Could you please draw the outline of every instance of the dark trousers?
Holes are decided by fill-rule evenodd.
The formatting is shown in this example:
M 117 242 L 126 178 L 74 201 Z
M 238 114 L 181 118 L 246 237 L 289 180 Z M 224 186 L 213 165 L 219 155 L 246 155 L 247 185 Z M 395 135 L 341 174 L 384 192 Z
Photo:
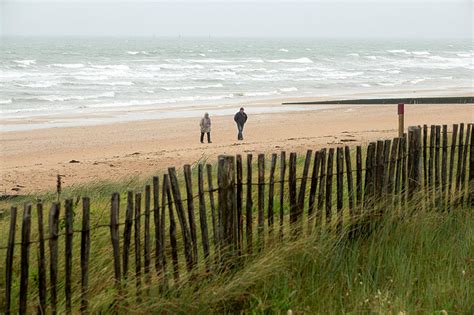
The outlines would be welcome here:
M 238 140 L 243 140 L 243 130 L 244 126 L 243 124 L 241 125 L 242 124 L 237 124 L 238 130 Z
M 204 135 L 205 133 L 201 132 L 200 141 L 202 144 L 204 140 Z M 208 143 L 211 143 L 210 134 L 210 132 L 208 132 L 206 133 L 207 135 L 207 139 Z

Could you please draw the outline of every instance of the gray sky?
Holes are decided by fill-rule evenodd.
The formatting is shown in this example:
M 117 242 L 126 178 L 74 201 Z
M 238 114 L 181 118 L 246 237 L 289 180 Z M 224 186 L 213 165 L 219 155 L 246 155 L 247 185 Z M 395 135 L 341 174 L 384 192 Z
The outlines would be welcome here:
M 433 0 L 429 1 L 411 0 L 394 1 L 390 0 L 381 0 L 370 2 L 357 0 L 333 1 L 326 0 L 312 1 L 295 1 L 289 2 L 265 0 L 243 1 L 214 1 L 190 0 L 177 2 L 167 1 L 149 1 L 138 0 L 131 2 L 107 0 L 66 0 L 51 2 L 36 0 L 23 1 L 17 0 L 0 0 L 0 30 L 3 36 L 27 35 L 40 36 L 153 36 L 209 36 L 270 37 L 318 37 L 341 38 L 472 38 L 473 22 L 473 9 L 471 0 Z

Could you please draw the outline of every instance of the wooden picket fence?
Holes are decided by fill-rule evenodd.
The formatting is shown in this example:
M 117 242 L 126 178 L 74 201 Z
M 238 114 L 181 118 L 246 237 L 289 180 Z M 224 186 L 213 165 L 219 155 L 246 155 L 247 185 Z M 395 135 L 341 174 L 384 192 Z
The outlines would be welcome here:
M 21 240 L 16 242 L 17 220 L 17 207 L 11 207 L 8 243 L 0 249 L 5 255 L 5 294 L 4 313 L 27 313 L 27 305 L 36 304 L 38 313 L 77 312 L 87 313 L 89 308 L 89 270 L 91 257 L 91 232 L 105 228 L 110 230 L 114 284 L 119 297 L 126 290 L 136 290 L 137 298 L 145 287 L 157 280 L 162 292 L 192 280 L 197 270 L 204 270 L 208 275 L 244 265 L 246 258 L 262 250 L 268 242 L 281 242 L 297 238 L 304 233 L 319 233 L 323 228 L 340 235 L 345 227 L 353 233 L 362 227 L 357 222 L 367 216 L 376 223 L 378 217 L 391 210 L 402 211 L 407 204 L 422 196 L 420 206 L 428 209 L 451 210 L 455 204 L 472 206 L 474 202 L 474 132 L 473 125 L 455 124 L 449 134 L 447 125 L 410 127 L 405 137 L 368 143 L 364 156 L 362 146 L 333 148 L 307 151 L 302 170 L 297 171 L 297 153 L 272 154 L 270 163 L 266 163 L 264 154 L 257 156 L 257 181 L 253 183 L 253 154 L 247 154 L 245 182 L 242 156 L 219 156 L 217 167 L 217 186 L 214 186 L 213 165 L 197 164 L 197 195 L 193 190 L 193 171 L 190 165 L 184 165 L 184 181 L 182 185 L 174 166 L 160 179 L 154 176 L 151 185 L 146 185 L 144 192 L 127 192 L 125 212 L 121 214 L 122 203 L 120 193 L 114 193 L 111 198 L 109 223 L 90 226 L 91 200 L 86 197 L 82 198 L 82 224 L 80 230 L 74 230 L 74 216 L 79 207 L 70 198 L 64 201 L 64 219 L 60 220 L 60 202 L 52 203 L 48 217 L 48 227 L 43 227 L 43 202 L 36 203 L 37 239 L 31 240 L 32 204 L 25 204 L 21 224 Z M 29 302 L 28 295 L 31 290 L 30 248 L 33 243 L 37 248 L 37 299 Z M 60 272 L 65 303 L 58 310 L 58 279 Z M 11 271 L 18 260 L 20 264 L 19 285 L 12 286 L 15 274 Z M 79 295 L 80 305 L 73 305 L 73 287 L 80 287 Z M 59 257 L 59 239 L 64 239 L 64 257 Z M 73 237 L 80 235 L 80 249 L 73 248 Z M 46 241 L 49 248 L 49 283 L 47 277 Z M 130 252 L 134 248 L 134 276 L 131 270 Z M 73 266 L 73 256 L 80 254 L 80 266 Z M 64 259 L 64 270 L 59 270 L 59 259 Z M 135 287 L 131 289 L 123 283 L 135 282 Z M 15 253 L 16 246 L 20 246 L 20 258 Z M 72 274 L 80 270 L 80 281 Z M 256 189 L 256 208 L 253 202 Z M 12 289 L 20 291 L 12 295 Z M 19 297 L 12 302 L 12 296 Z M 266 175 L 266 165 L 270 166 Z

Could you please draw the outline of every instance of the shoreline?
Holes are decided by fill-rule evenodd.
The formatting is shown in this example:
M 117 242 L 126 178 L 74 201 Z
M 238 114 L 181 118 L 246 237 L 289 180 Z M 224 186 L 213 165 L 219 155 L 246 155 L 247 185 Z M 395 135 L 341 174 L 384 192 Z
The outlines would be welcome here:
M 168 104 L 172 106 L 157 107 L 156 105 L 144 106 L 132 106 L 120 108 L 114 108 L 107 110 L 102 109 L 96 112 L 76 112 L 68 114 L 44 114 L 31 117 L 0 118 L 0 133 L 14 132 L 55 128 L 62 128 L 107 125 L 121 123 L 169 119 L 194 118 L 200 117 L 206 110 L 213 116 L 222 116 L 231 115 L 236 108 L 241 107 L 251 108 L 254 114 L 265 114 L 279 112 L 288 112 L 324 109 L 330 105 L 350 105 L 359 104 L 358 99 L 375 98 L 379 101 L 383 98 L 402 97 L 418 98 L 423 97 L 437 98 L 460 97 L 470 97 L 471 91 L 463 86 L 446 90 L 427 89 L 410 91 L 406 90 L 386 90 L 358 93 L 353 92 L 337 93 L 333 95 L 282 97 L 273 97 L 240 101 L 236 100 L 230 100 L 212 103 L 198 103 Z M 345 99 L 344 103 L 337 103 L 337 99 Z M 383 102 L 374 101 L 373 104 L 382 105 Z M 320 108 L 315 107 L 314 104 L 322 104 Z
M 255 114 L 248 108 L 249 120 L 244 129 L 244 142 L 236 141 L 236 128 L 231 115 L 212 116 L 212 144 L 199 144 L 199 118 L 178 118 L 117 123 L 106 125 L 68 127 L 6 132 L 0 133 L 0 174 L 2 179 L 0 183 L 0 193 L 5 195 L 37 193 L 54 190 L 57 173 L 63 175 L 63 186 L 68 187 L 101 181 L 115 181 L 136 176 L 143 178 L 159 172 L 171 166 L 179 167 L 201 160 L 208 160 L 213 163 L 218 154 L 237 154 L 278 152 L 282 150 L 298 152 L 325 147 L 362 144 L 376 140 L 397 137 L 397 124 L 396 105 L 351 105 L 337 106 L 329 105 L 318 109 L 272 113 Z M 473 121 L 474 113 L 472 105 L 457 104 L 448 106 L 438 104 L 434 105 L 406 105 L 405 126 L 428 124 L 449 124 Z

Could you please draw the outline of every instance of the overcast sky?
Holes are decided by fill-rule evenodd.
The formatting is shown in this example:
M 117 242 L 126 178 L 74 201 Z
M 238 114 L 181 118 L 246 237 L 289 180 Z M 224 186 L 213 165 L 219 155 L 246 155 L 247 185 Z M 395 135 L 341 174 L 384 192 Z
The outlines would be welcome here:
M 0 30 L 3 36 L 28 35 L 41 36 L 212 36 L 267 37 L 312 37 L 347 38 L 472 38 L 473 26 L 473 8 L 471 0 L 433 0 L 429 1 L 411 0 L 396 1 L 390 0 L 380 0 L 372 2 L 356 0 L 334 1 L 325 0 L 284 2 L 271 0 L 238 1 L 204 1 L 200 0 L 174 1 L 149 1 L 78 0 L 46 1 L 36 0 L 23 1 L 17 0 L 0 0 Z

